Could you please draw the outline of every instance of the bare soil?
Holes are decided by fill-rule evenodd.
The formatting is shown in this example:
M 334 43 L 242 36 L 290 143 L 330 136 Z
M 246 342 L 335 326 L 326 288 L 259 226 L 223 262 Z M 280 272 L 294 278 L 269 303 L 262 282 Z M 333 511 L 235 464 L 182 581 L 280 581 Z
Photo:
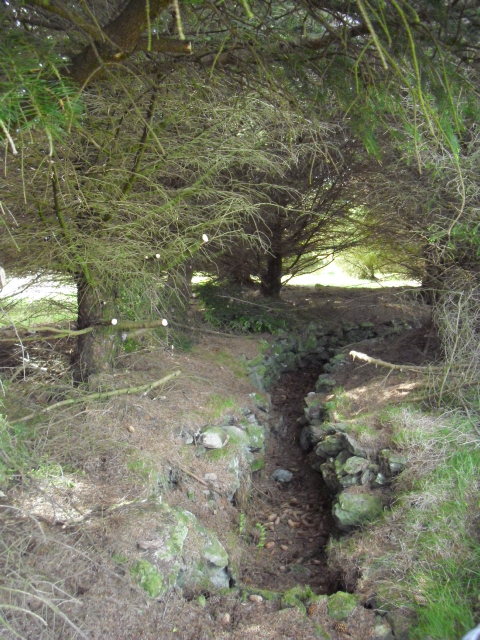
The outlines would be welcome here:
M 375 620 L 374 612 L 364 608 L 340 625 L 329 618 L 324 603 L 309 609 L 306 617 L 299 609 L 280 609 L 279 600 L 252 602 L 247 596 L 262 588 L 281 593 L 297 585 L 309 585 L 316 594 L 330 594 L 343 587 L 344 576 L 329 569 L 325 549 L 330 536 L 338 536 L 331 515 L 331 499 L 320 475 L 310 468 L 309 457 L 297 446 L 305 395 L 312 390 L 320 371 L 312 367 L 285 374 L 271 394 L 273 416 L 264 469 L 254 474 L 250 500 L 235 506 L 225 496 L 232 479 L 226 462 L 195 456 L 195 447 L 183 445 L 180 434 L 211 424 L 221 424 L 227 414 L 239 419 L 243 408 L 255 409 L 248 396 L 255 390 L 246 377 L 242 357 L 253 358 L 258 352 L 258 339 L 204 334 L 190 353 L 164 348 L 123 356 L 115 375 L 91 380 L 91 390 L 141 385 L 180 368 L 182 375 L 164 388 L 146 396 L 121 396 L 99 404 L 80 404 L 37 424 L 35 448 L 39 460 L 50 460 L 47 471 L 41 464 L 29 477 L 18 476 L 18 482 L 0 500 L 0 524 L 2 531 L 1 572 L 25 592 L 20 604 L 27 613 L 9 614 L 10 623 L 26 638 L 96 638 L 104 640 L 165 638 L 300 639 L 315 638 L 320 624 L 333 640 L 371 638 Z M 158 470 L 172 481 L 160 488 L 164 501 L 191 511 L 207 527 L 215 531 L 238 570 L 237 587 L 230 595 L 218 595 L 213 589 L 202 593 L 173 591 L 151 600 L 113 558 L 135 552 L 138 540 L 148 540 L 155 523 L 147 498 L 158 491 Z M 436 356 L 437 341 L 429 326 L 429 310 L 409 291 L 290 287 L 283 292 L 282 310 L 307 322 L 313 319 L 327 323 L 370 321 L 377 325 L 393 320 L 407 320 L 417 328 L 403 335 L 363 345 L 370 356 L 401 364 L 423 364 Z M 336 376 L 337 384 L 346 390 L 351 417 L 418 394 L 419 381 L 410 373 L 377 369 L 358 361 L 348 363 Z M 63 389 L 51 371 L 41 373 L 37 370 L 11 385 L 5 413 L 12 419 L 41 408 Z M 291 470 L 293 482 L 281 486 L 269 477 L 276 468 Z M 11 371 L 19 365 L 10 351 L 2 364 Z M 52 358 L 37 345 L 37 364 Z M 204 493 L 213 490 L 220 496 L 213 506 Z M 217 477 L 212 486 L 204 480 L 205 474 L 214 472 Z M 43 615 L 49 624 L 44 628 L 32 614 Z M 245 513 L 245 531 L 240 531 L 240 511 Z M 46 605 L 47 600 L 56 604 L 56 612 Z M 53 470 L 55 460 L 62 472 Z

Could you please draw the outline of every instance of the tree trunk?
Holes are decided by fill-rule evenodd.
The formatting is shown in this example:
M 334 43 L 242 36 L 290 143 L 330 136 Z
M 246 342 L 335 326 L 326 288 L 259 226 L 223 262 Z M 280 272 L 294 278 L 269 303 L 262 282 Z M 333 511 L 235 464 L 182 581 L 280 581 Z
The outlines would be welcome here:
M 116 317 L 115 312 L 115 296 L 113 291 L 102 300 L 97 290 L 93 289 L 83 276 L 78 276 L 77 282 L 78 316 L 77 322 L 78 330 L 93 326 L 95 327 L 92 332 L 79 336 L 73 358 L 74 370 L 74 377 L 76 381 L 87 381 L 92 374 L 112 371 L 121 341 L 120 337 L 111 320 Z M 102 323 L 108 323 L 107 327 Z
M 261 290 L 264 296 L 273 297 L 278 297 L 280 293 L 282 285 L 281 280 L 283 273 L 283 263 L 282 256 L 279 252 L 274 254 L 267 254 L 267 260 L 266 271 L 262 274 L 261 281 Z

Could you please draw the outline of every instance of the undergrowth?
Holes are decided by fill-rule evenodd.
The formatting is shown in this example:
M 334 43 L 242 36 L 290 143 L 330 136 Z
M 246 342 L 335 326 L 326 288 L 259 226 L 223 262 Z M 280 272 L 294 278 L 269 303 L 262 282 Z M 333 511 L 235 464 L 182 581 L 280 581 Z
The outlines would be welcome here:
M 381 522 L 358 534 L 331 544 L 331 559 L 336 564 L 355 568 L 350 578 L 355 581 L 353 573 L 360 572 L 359 589 L 366 592 L 374 588 L 382 607 L 388 610 L 399 608 L 410 611 L 415 620 L 409 634 L 410 640 L 456 640 L 478 622 L 480 615 L 480 541 L 478 537 L 480 441 L 475 429 L 463 414 L 453 412 L 435 416 L 410 408 L 393 408 L 388 411 L 388 426 L 394 431 L 394 442 L 409 458 L 408 466 L 397 482 L 395 504 Z
M 286 320 L 279 316 L 278 310 L 272 310 L 266 301 L 262 303 L 260 299 L 255 302 L 244 301 L 239 297 L 235 297 L 235 292 L 230 287 L 227 294 L 222 287 L 211 282 L 207 282 L 195 286 L 195 293 L 204 305 L 204 316 L 207 321 L 214 326 L 220 328 L 252 333 L 274 333 L 288 328 Z

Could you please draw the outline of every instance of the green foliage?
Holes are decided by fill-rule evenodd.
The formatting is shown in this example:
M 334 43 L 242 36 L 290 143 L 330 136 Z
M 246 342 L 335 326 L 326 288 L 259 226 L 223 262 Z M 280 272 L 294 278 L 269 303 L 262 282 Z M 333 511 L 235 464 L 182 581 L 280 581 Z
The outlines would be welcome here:
M 389 279 L 410 277 L 418 275 L 419 269 L 418 251 L 412 241 L 409 248 L 406 244 L 396 247 L 393 243 L 389 244 L 386 238 L 384 243 L 378 242 L 373 237 L 371 246 L 366 245 L 353 248 L 341 253 L 337 260 L 342 269 L 349 275 L 362 279 L 373 281 L 381 280 L 383 276 L 388 275 Z
M 13 31 L 2 32 L 2 40 L 0 47 L 0 128 L 7 137 L 12 152 L 16 154 L 14 136 L 32 129 L 45 133 L 48 139 L 50 155 L 53 155 L 53 140 L 62 140 L 73 123 L 77 123 L 82 111 L 82 106 L 78 99 L 78 93 L 61 75 L 59 69 L 65 65 L 66 60 L 55 51 L 52 40 L 45 39 L 41 41 L 24 31 Z
M 239 515 L 239 522 L 238 527 L 239 535 L 242 536 L 245 534 L 246 526 L 246 516 L 244 512 L 240 512 Z
M 288 327 L 286 321 L 264 308 L 260 302 L 253 304 L 244 302 L 240 299 L 230 297 L 227 291 L 215 283 L 208 282 L 196 286 L 194 290 L 205 306 L 204 313 L 206 320 L 216 327 L 252 333 L 275 333 Z
M 266 531 L 265 526 L 261 523 L 257 522 L 256 525 L 255 525 L 259 532 L 259 539 L 257 544 L 257 548 L 262 548 L 265 546 L 266 538 Z

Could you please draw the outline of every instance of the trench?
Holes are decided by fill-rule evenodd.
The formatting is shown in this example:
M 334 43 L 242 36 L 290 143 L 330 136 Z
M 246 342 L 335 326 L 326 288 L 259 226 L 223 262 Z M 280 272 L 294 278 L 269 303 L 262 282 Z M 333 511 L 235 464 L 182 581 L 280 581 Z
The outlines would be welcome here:
M 270 432 L 265 453 L 265 466 L 262 471 L 253 474 L 251 496 L 244 509 L 251 533 L 252 544 L 261 544 L 260 538 L 261 524 L 265 531 L 263 548 L 245 558 L 240 577 L 240 584 L 280 592 L 285 591 L 299 585 L 308 585 L 315 593 L 329 595 L 345 588 L 341 575 L 328 567 L 325 548 L 331 536 L 337 537 L 341 535 L 335 525 L 332 514 L 332 497 L 321 475 L 311 468 L 310 455 L 301 449 L 299 442 L 306 395 L 315 388 L 315 382 L 324 369 L 318 364 L 310 364 L 305 367 L 281 375 L 279 382 L 271 391 L 273 422 L 278 422 Z M 271 475 L 275 469 L 285 469 L 294 473 L 291 482 L 283 484 L 272 480 Z

